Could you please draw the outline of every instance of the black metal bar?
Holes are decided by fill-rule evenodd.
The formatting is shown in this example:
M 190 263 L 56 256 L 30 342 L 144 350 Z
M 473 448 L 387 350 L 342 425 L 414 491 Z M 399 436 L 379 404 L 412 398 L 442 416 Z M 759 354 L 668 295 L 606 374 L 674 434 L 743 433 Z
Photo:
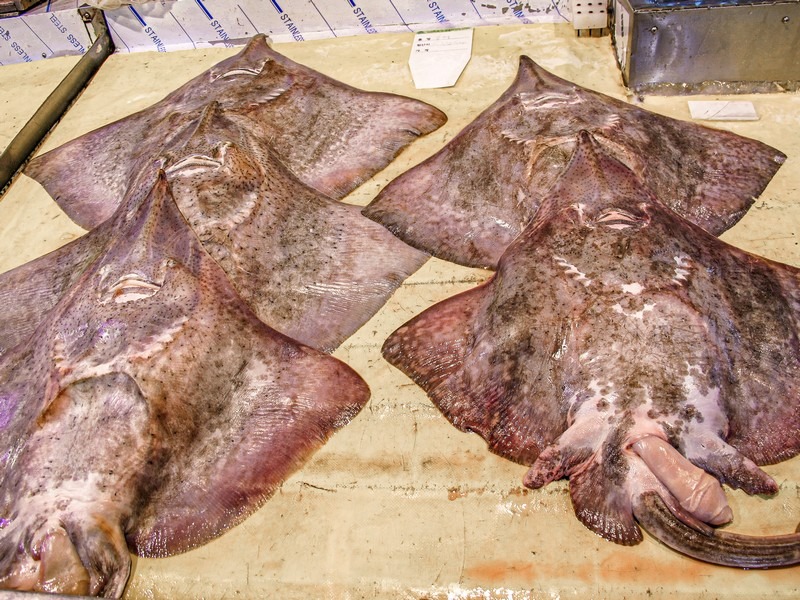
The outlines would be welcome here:
M 0 157 L 0 192 L 4 191 L 27 160 L 81 92 L 109 55 L 113 52 L 114 48 L 102 11 L 95 9 L 80 9 L 85 22 L 91 23 L 97 38 L 86 53 L 42 104 L 36 112 L 9 144 Z

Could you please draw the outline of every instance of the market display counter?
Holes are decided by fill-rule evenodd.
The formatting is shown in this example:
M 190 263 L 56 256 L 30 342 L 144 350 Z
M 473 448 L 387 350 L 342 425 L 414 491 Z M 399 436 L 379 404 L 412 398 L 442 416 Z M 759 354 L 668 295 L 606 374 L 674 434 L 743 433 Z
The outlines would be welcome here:
M 416 385 L 382 359 L 379 347 L 391 332 L 420 311 L 489 277 L 491 273 L 432 259 L 403 285 L 382 310 L 334 353 L 364 376 L 373 393 L 368 406 L 287 482 L 261 510 L 217 540 L 185 554 L 165 559 L 135 559 L 126 598 L 363 598 L 497 598 L 754 597 L 793 598 L 800 595 L 800 568 L 765 571 L 748 571 L 711 566 L 676 554 L 648 536 L 636 547 L 620 547 L 595 536 L 574 518 L 565 480 L 534 492 L 521 486 L 526 469 L 490 454 L 479 436 L 463 434 L 452 427 Z M 570 25 L 538 25 L 478 28 L 474 31 L 473 56 L 455 88 L 415 91 L 407 64 L 413 34 L 385 34 L 276 45 L 277 51 L 341 81 L 368 90 L 394 92 L 423 99 L 448 113 L 449 123 L 412 145 L 395 162 L 344 200 L 353 204 L 366 205 L 387 182 L 440 148 L 506 89 L 515 76 L 519 54 L 526 54 L 547 69 L 578 84 L 620 98 L 626 97 L 609 38 L 577 38 Z M 789 158 L 748 214 L 722 238 L 749 251 L 800 267 L 800 96 L 796 93 L 735 97 L 754 102 L 759 121 L 715 123 L 719 127 L 766 142 L 784 152 Z M 41 148 L 44 152 L 78 135 L 152 104 L 192 77 L 238 50 L 224 48 L 183 52 L 113 55 Z M 36 182 L 21 175 L 0 202 L 0 271 L 8 270 L 82 235 Z M 764 469 L 777 480 L 781 492 L 774 498 L 749 497 L 726 488 L 735 519 L 730 529 L 750 534 L 789 533 L 800 523 L 800 458 Z M 0 68 L 0 143 L 6 144 L 77 59 L 68 58 Z M 646 97 L 642 107 L 680 119 L 690 118 L 685 97 Z

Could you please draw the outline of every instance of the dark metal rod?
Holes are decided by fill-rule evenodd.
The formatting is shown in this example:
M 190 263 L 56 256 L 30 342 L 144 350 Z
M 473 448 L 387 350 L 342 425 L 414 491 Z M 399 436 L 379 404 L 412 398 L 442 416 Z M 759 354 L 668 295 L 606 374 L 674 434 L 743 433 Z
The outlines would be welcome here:
M 50 95 L 10 143 L 0 157 L 0 192 L 2 192 L 48 133 L 84 88 L 109 55 L 113 52 L 114 48 L 103 14 L 100 10 L 91 9 L 91 13 L 87 11 L 81 13 L 89 16 L 97 38 L 90 48 Z

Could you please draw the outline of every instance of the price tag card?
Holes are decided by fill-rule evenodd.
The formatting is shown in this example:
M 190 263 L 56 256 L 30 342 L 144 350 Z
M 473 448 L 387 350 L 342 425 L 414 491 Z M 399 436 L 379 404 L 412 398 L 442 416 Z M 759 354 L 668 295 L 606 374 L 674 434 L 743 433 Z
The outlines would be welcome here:
M 758 120 L 758 116 L 752 103 L 748 101 L 688 101 L 690 112 L 693 119 L 708 120 L 731 120 L 735 121 L 744 120 Z
M 455 84 L 471 57 L 472 39 L 472 29 L 458 29 L 446 31 L 420 32 L 415 35 L 409 62 L 414 83 L 417 89 L 422 89 L 450 87 Z

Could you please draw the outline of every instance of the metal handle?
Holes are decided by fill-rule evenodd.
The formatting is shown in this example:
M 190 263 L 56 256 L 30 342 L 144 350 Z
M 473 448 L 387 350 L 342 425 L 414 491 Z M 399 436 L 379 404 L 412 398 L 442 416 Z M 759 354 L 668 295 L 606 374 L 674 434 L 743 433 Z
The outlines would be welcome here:
M 16 174 L 77 97 L 106 59 L 114 51 L 114 45 L 109 33 L 102 10 L 93 9 L 80 9 L 84 21 L 91 24 L 97 37 L 95 41 L 86 53 L 42 104 L 36 112 L 9 144 L 0 157 L 0 193 L 4 193 Z

